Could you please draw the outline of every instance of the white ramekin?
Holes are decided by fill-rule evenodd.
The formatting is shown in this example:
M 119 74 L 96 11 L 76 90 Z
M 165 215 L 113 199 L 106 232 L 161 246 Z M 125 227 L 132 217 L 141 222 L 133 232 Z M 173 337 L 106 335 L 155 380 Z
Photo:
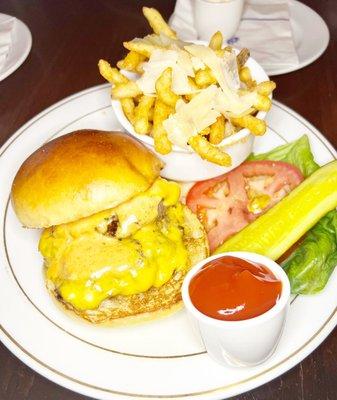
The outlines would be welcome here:
M 136 133 L 132 125 L 126 117 L 118 100 L 111 100 L 112 106 L 118 120 L 125 130 L 140 141 L 157 155 L 165 164 L 164 168 L 161 172 L 161 176 L 165 178 L 177 181 L 198 181 L 212 178 L 225 173 L 233 169 L 242 163 L 249 155 L 253 150 L 254 136 L 250 133 L 248 129 L 243 129 L 231 136 L 225 139 L 218 145 L 232 157 L 232 165 L 229 167 L 223 167 L 201 159 L 200 156 L 190 149 L 184 149 L 174 144 L 172 151 L 165 156 L 155 152 L 153 138 L 147 135 L 143 135 Z M 246 64 L 250 68 L 253 79 L 260 83 L 269 79 L 266 73 L 260 65 L 250 57 Z M 137 75 L 126 71 L 121 71 L 130 79 L 135 79 Z M 267 113 L 261 111 L 256 115 L 260 119 L 265 119 Z M 196 41 L 194 43 L 204 44 L 204 42 Z
M 198 325 L 204 344 L 209 355 L 217 362 L 223 365 L 240 366 L 251 366 L 259 364 L 263 362 L 272 355 L 278 343 L 282 333 L 289 305 L 290 297 L 290 284 L 287 276 L 283 269 L 276 263 L 268 258 L 255 253 L 245 252 L 229 252 L 212 256 L 202 261 L 192 268 L 186 276 L 182 288 L 182 296 L 185 306 L 193 320 Z M 281 296 L 273 307 L 262 315 L 250 319 L 239 321 L 225 321 L 212 318 L 200 312 L 193 304 L 190 298 L 189 291 L 190 281 L 204 265 L 213 260 L 228 255 L 233 256 L 250 261 L 258 263 L 267 267 L 282 283 L 282 289 Z

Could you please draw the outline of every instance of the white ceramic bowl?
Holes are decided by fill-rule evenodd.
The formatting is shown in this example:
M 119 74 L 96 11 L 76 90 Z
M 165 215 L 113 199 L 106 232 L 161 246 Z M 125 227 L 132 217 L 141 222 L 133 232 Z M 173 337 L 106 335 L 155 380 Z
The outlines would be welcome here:
M 287 276 L 282 267 L 270 259 L 266 257 L 253 253 L 247 252 L 229 252 L 212 256 L 200 262 L 189 271 L 185 278 L 182 288 L 182 296 L 185 306 L 193 320 L 197 324 L 207 351 L 212 358 L 217 362 L 224 365 L 239 366 L 251 366 L 259 364 L 263 362 L 272 355 L 278 343 L 282 333 L 289 305 L 290 295 L 290 284 Z M 193 304 L 190 298 L 189 291 L 189 287 L 191 280 L 204 265 L 213 260 L 227 255 L 229 255 L 264 265 L 282 282 L 282 289 L 280 297 L 274 306 L 266 312 L 256 317 L 250 319 L 239 321 L 225 321 L 212 318 L 200 312 Z
M 172 151 L 166 155 L 162 155 L 155 152 L 153 139 L 149 136 L 136 133 L 132 125 L 126 117 L 118 100 L 112 100 L 112 106 L 117 118 L 125 130 L 140 141 L 156 154 L 166 164 L 161 172 L 161 176 L 176 181 L 199 181 L 215 177 L 225 173 L 233 169 L 242 163 L 249 155 L 252 152 L 254 137 L 247 129 L 243 129 L 231 136 L 226 138 L 219 144 L 232 158 L 232 165 L 229 167 L 220 166 L 202 159 L 194 151 L 182 148 L 174 144 Z M 263 69 L 253 58 L 249 58 L 246 64 L 250 69 L 253 77 L 258 83 L 269 79 L 266 73 Z M 121 71 L 130 79 L 135 79 L 137 75 L 126 71 Z M 260 119 L 265 119 L 267 113 L 261 111 L 256 115 Z M 205 44 L 205 42 L 196 41 L 193 43 L 200 43 Z

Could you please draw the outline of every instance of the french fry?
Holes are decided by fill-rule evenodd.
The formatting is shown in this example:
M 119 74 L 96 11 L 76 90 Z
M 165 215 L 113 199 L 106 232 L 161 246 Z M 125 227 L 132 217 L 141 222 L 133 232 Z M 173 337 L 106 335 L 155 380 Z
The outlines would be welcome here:
M 255 103 L 254 104 L 254 108 L 259 111 L 269 111 L 271 107 L 271 99 L 267 96 L 257 93 L 257 98 Z
M 122 98 L 121 100 L 120 98 L 121 106 L 122 108 L 124 113 L 132 125 L 133 124 L 134 124 L 135 119 L 134 110 L 135 112 L 135 107 L 134 100 L 131 98 Z
M 223 37 L 221 32 L 220 31 L 216 31 L 218 32 L 214 33 L 210 40 L 209 45 L 210 48 L 214 50 L 221 50 L 222 45 L 223 41 Z
M 206 138 L 200 135 L 191 136 L 188 141 L 189 145 L 193 148 L 193 150 L 199 154 L 201 158 L 222 166 L 231 166 L 232 162 L 230 155 L 226 153 L 219 148 L 215 146 L 208 142 Z
M 239 77 L 241 81 L 241 82 L 245 83 L 248 88 L 254 88 L 252 87 L 256 86 L 256 82 L 252 79 L 252 76 L 249 67 L 245 66 L 239 69 Z
M 143 93 L 142 93 L 138 94 L 138 95 L 134 97 L 134 101 L 136 105 L 138 104 L 140 100 L 143 95 Z
M 241 67 L 239 70 L 239 77 L 241 81 L 245 83 L 249 81 L 252 81 L 252 76 L 249 67 L 245 66 L 246 67 Z
M 152 29 L 153 29 L 154 33 L 158 34 L 162 33 L 171 38 L 175 39 L 177 36 L 175 31 L 171 29 L 164 19 L 163 18 L 161 14 L 154 8 L 143 7 L 142 10 L 144 15 Z
M 138 65 L 144 61 L 146 57 L 145 56 L 134 51 L 130 51 L 126 56 L 125 58 L 117 62 L 117 66 L 119 69 L 123 69 L 128 71 L 137 72 L 137 69 Z
M 243 48 L 239 53 L 237 56 L 237 60 L 238 66 L 239 68 L 243 67 L 249 58 L 250 56 L 250 52 L 247 48 Z
M 137 65 L 136 70 L 135 72 L 141 75 L 144 73 L 144 68 L 143 70 L 144 62 L 141 62 Z
M 148 116 L 148 120 L 152 122 L 153 121 L 154 109 L 154 105 L 149 109 Z
M 129 81 L 128 78 L 123 75 L 119 72 L 117 68 L 112 68 L 110 64 L 106 61 L 102 59 L 100 59 L 98 63 L 99 71 L 100 73 L 107 81 L 116 85 L 124 83 L 126 83 Z
M 217 82 L 210 69 L 210 68 L 206 67 L 208 68 L 198 70 L 195 74 L 195 81 L 199 88 L 203 88 L 207 87 L 212 84 L 214 84 Z
M 139 103 L 135 109 L 134 126 L 135 131 L 140 134 L 146 134 L 150 132 L 150 127 L 151 125 L 149 121 L 149 112 L 152 107 L 154 103 L 155 99 L 153 96 L 149 96 L 143 95 L 140 99 Z
M 169 67 L 164 70 L 157 80 L 155 84 L 156 92 L 159 99 L 167 105 L 174 108 L 176 103 L 180 97 L 172 91 L 171 86 L 172 88 L 172 68 Z
M 255 100 L 252 107 L 251 107 L 239 115 L 242 116 L 254 113 L 254 111 L 269 111 L 271 107 L 272 103 L 270 98 L 266 95 L 259 94 L 255 86 L 249 90 L 240 89 L 238 94 L 248 94 L 253 92 L 255 95 Z M 236 115 L 231 115 L 231 113 L 228 114 L 231 116 L 236 117 Z
M 246 116 L 235 117 L 231 117 L 231 122 L 235 125 L 243 128 L 247 128 L 251 133 L 257 136 L 263 135 L 266 131 L 266 125 L 265 121 L 259 119 L 253 116 L 249 115 L 244 115 Z
M 110 64 L 106 61 L 102 59 L 100 59 L 98 63 L 99 72 L 104 79 L 111 83 L 113 83 L 112 78 L 112 68 Z
M 260 95 L 269 96 L 273 91 L 276 87 L 276 83 L 272 81 L 265 81 L 260 83 L 256 86 L 256 90 Z
M 172 144 L 168 138 L 167 133 L 163 126 L 163 121 L 168 118 L 168 116 L 175 110 L 167 105 L 159 99 L 156 99 L 154 106 L 153 119 L 153 126 L 152 135 L 154 140 L 155 150 L 159 153 L 164 155 L 170 153 L 172 149 Z
M 205 128 L 199 132 L 198 133 L 199 135 L 204 136 L 208 136 L 210 134 L 211 130 L 211 128 L 209 127 L 207 127 Z
M 146 42 L 142 39 L 138 39 L 136 38 L 131 41 L 127 42 L 123 42 L 123 45 L 127 50 L 136 52 L 137 53 L 149 58 L 154 50 L 155 50 L 161 47 L 155 45 L 151 43 Z
M 225 136 L 225 119 L 223 115 L 220 115 L 217 119 L 210 127 L 210 129 L 209 142 L 216 145 L 220 143 L 221 143 Z
M 113 97 L 118 99 L 125 98 L 133 98 L 142 93 L 136 82 L 130 81 L 125 82 L 127 83 L 123 83 L 119 84 L 112 88 L 111 93 Z

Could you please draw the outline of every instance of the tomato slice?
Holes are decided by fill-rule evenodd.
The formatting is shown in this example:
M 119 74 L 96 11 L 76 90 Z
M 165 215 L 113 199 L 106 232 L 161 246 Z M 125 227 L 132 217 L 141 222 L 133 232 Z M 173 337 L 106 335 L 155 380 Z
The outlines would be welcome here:
M 189 190 L 186 200 L 187 206 L 195 213 L 206 228 L 211 251 L 214 250 L 228 238 L 239 231 L 282 199 L 304 179 L 299 169 L 293 165 L 283 162 L 265 161 L 252 161 L 245 162 L 235 169 L 224 175 L 197 183 Z

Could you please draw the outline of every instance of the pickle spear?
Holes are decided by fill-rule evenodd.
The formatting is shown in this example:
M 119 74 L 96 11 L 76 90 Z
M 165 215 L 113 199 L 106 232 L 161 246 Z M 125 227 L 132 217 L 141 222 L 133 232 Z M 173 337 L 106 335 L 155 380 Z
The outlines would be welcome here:
M 334 161 L 322 167 L 312 174 L 289 194 L 277 204 L 249 225 L 226 241 L 216 249 L 215 254 L 230 251 L 249 251 L 264 255 L 274 260 L 276 260 L 313 226 L 319 219 L 333 209 L 337 207 L 337 161 Z

